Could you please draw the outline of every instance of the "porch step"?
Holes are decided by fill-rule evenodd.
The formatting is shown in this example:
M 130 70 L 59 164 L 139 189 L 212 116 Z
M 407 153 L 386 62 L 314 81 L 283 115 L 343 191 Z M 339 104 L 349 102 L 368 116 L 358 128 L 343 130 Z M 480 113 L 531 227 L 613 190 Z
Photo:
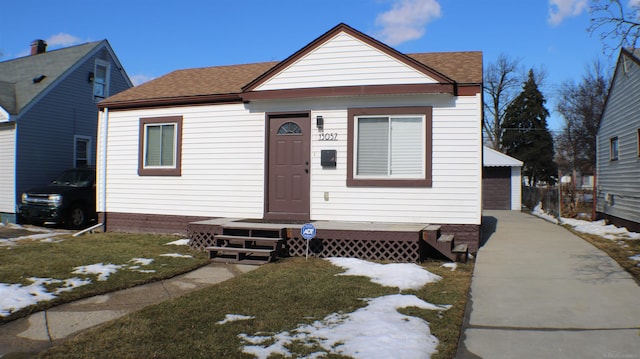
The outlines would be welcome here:
M 252 264 L 263 264 L 277 260 L 278 253 L 282 250 L 284 241 L 282 234 L 283 230 L 279 228 L 263 228 L 254 224 L 248 224 L 246 227 L 237 223 L 226 225 L 222 226 L 221 233 L 213 235 L 213 245 L 205 247 L 205 250 L 209 252 L 210 259 L 214 262 Z
M 269 249 L 248 248 L 221 246 L 211 246 L 204 249 L 209 252 L 210 258 L 213 262 L 226 263 L 260 264 L 268 263 L 274 260 L 276 251 Z
M 468 244 L 459 244 L 455 243 L 455 236 L 452 234 L 441 234 L 441 226 L 437 225 L 429 225 L 422 231 L 422 241 L 452 261 L 457 262 L 466 262 L 468 255 Z
M 252 248 L 257 246 L 274 247 L 274 248 L 281 243 L 282 239 L 281 238 L 259 237 L 242 236 L 226 235 L 215 235 L 214 238 L 217 241 L 222 241 L 227 242 L 227 246 L 233 246 L 233 245 Z

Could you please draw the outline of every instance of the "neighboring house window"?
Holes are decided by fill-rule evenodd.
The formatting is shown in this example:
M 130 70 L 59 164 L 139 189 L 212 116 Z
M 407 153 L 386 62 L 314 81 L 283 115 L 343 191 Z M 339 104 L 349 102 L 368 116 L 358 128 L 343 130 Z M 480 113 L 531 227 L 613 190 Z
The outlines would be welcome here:
M 84 168 L 92 166 L 91 159 L 91 137 L 85 136 L 76 135 L 74 138 L 74 168 Z
M 108 97 L 109 89 L 110 68 L 110 64 L 108 62 L 100 60 L 96 60 L 94 73 L 93 86 L 93 94 L 95 100 L 100 100 Z
M 146 176 L 181 176 L 181 154 L 182 120 L 182 116 L 174 116 L 172 117 L 148 118 L 140 118 L 139 151 L 139 163 L 138 174 Z
M 410 186 L 431 187 L 431 155 L 432 107 L 400 107 L 398 108 L 356 108 L 348 110 L 348 133 L 347 186 Z
M 613 137 L 615 138 L 611 138 L 610 143 L 610 160 L 613 161 L 618 160 L 619 152 L 618 137 Z

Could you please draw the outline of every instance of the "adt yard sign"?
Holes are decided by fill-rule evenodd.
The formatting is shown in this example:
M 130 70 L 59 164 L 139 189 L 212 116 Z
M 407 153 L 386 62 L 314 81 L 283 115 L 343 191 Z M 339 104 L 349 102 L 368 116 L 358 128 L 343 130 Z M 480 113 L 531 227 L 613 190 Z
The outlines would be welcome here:
M 303 238 L 307 240 L 306 253 L 306 260 L 308 260 L 309 247 L 309 243 L 311 239 L 313 239 L 316 235 L 316 228 L 310 223 L 305 223 L 301 228 L 301 234 Z
M 316 235 L 316 228 L 310 223 L 305 223 L 301 228 L 301 234 L 304 239 L 309 240 L 313 239 Z

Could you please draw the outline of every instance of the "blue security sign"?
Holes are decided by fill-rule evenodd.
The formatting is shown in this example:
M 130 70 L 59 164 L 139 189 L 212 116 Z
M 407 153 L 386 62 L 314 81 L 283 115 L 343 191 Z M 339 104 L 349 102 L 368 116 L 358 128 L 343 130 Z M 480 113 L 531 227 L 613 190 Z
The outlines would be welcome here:
M 305 223 L 301 228 L 301 234 L 304 239 L 309 240 L 315 237 L 316 235 L 316 228 L 310 223 Z

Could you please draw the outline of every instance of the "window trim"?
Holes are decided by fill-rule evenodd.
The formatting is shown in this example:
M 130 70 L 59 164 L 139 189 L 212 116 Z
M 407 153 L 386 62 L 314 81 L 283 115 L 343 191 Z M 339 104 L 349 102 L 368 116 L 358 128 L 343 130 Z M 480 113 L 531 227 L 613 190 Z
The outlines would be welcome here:
M 636 148 L 637 146 L 637 155 L 640 159 L 640 128 L 638 128 L 637 131 Z
M 610 140 L 610 161 L 617 161 L 619 158 L 619 139 L 616 135 L 616 137 L 612 137 Z M 615 153 L 614 150 L 614 141 L 615 143 Z
M 140 118 L 139 123 L 138 169 L 138 176 L 181 176 L 182 139 L 182 134 L 183 116 L 169 116 L 164 117 Z M 146 150 L 145 133 L 145 129 L 147 125 L 159 125 L 162 124 L 175 124 L 176 128 L 175 153 L 175 167 L 145 167 L 144 162 Z
M 369 186 L 372 187 L 432 187 L 432 106 L 419 106 L 415 107 L 391 107 L 369 108 L 348 108 L 347 145 L 347 178 L 346 183 L 347 187 Z M 359 178 L 355 176 L 355 164 L 356 166 L 355 153 L 356 127 L 355 122 L 357 117 L 362 116 L 385 116 L 392 117 L 395 115 L 403 116 L 406 115 L 413 115 L 424 116 L 425 121 L 424 126 L 425 132 L 424 136 L 425 142 L 424 166 L 422 178 L 409 178 L 405 179 L 397 178 Z
M 77 156 L 77 145 L 79 140 L 85 141 L 87 142 L 86 157 L 86 167 L 89 168 L 93 166 L 92 159 L 92 140 L 91 136 L 81 135 L 74 135 L 74 141 L 73 160 L 73 164 L 74 168 L 82 168 L 77 166 L 78 157 Z

